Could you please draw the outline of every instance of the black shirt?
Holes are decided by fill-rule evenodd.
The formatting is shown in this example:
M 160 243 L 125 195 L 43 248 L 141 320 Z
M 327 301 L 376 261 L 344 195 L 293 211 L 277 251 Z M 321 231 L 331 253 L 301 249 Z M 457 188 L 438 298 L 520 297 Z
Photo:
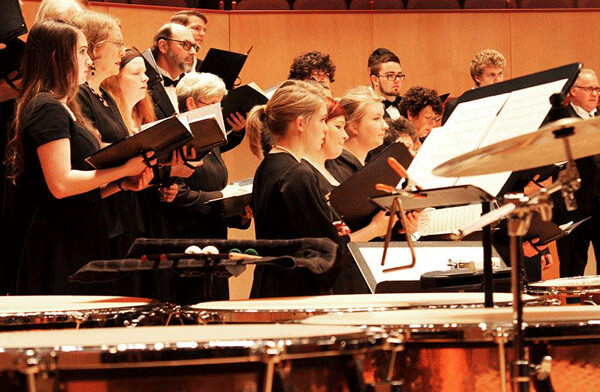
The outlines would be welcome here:
M 286 239 L 315 237 L 319 238 L 324 237 L 329 238 L 339 243 L 347 240 L 347 237 L 339 237 L 333 224 L 330 212 L 322 197 L 317 179 L 309 166 L 298 162 L 290 155 L 285 153 L 267 154 L 259 166 L 254 177 L 252 201 L 257 239 Z M 323 294 L 329 292 L 340 266 L 338 258 L 333 269 L 322 275 L 315 275 L 305 268 L 286 270 L 271 266 L 256 266 L 251 297 L 273 297 Z

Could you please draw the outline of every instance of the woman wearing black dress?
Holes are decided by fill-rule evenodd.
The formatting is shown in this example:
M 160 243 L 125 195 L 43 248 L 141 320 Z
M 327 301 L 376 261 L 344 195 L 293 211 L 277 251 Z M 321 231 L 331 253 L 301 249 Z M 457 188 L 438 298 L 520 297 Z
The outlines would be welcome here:
M 73 18 L 73 23 L 80 28 L 85 35 L 88 42 L 88 53 L 93 62 L 92 71 L 88 73 L 85 83 L 79 86 L 78 102 L 84 115 L 89 119 L 100 134 L 102 143 L 111 144 L 127 137 L 129 133 L 116 104 L 112 96 L 105 90 L 100 85 L 105 79 L 119 73 L 121 58 L 124 53 L 123 46 L 123 40 L 118 21 L 109 15 L 90 11 L 85 11 L 80 13 Z M 104 207 L 108 228 L 108 235 L 110 240 L 111 258 L 116 259 L 124 257 L 136 237 L 145 230 L 140 210 L 137 200 L 137 195 L 131 192 L 120 192 L 104 199 Z
M 261 134 L 267 131 L 274 142 L 271 151 L 266 155 L 256 171 L 253 184 L 252 207 L 254 214 L 257 239 L 286 239 L 312 237 L 327 237 L 339 243 L 341 250 L 347 241 L 347 236 L 340 237 L 333 223 L 333 218 L 323 199 L 317 178 L 311 168 L 300 162 L 306 155 L 321 148 L 327 131 L 325 95 L 322 87 L 299 81 L 287 81 L 280 87 L 266 105 L 257 106 L 248 114 L 247 129 L 251 150 L 256 155 L 262 157 Z M 251 297 L 274 297 L 323 294 L 331 292 L 331 288 L 344 259 L 338 258 L 332 270 L 320 275 L 313 274 L 306 267 L 287 270 L 270 266 L 256 266 Z
M 73 294 L 94 292 L 93 288 L 68 283 L 67 278 L 90 260 L 108 257 L 108 250 L 105 223 L 101 208 L 101 198 L 118 192 L 122 189 L 137 190 L 146 186 L 152 177 L 152 173 L 140 155 L 119 167 L 94 171 L 84 159 L 100 148 L 98 133 L 81 114 L 76 99 L 79 84 L 84 82 L 91 64 L 87 51 L 87 42 L 84 35 L 72 25 L 58 21 L 43 21 L 33 26 L 29 35 L 23 63 L 23 88 L 16 114 L 15 127 L 16 133 L 9 146 L 8 161 L 13 179 L 21 183 L 31 196 L 35 211 L 28 232 L 21 258 L 17 288 L 18 294 Z

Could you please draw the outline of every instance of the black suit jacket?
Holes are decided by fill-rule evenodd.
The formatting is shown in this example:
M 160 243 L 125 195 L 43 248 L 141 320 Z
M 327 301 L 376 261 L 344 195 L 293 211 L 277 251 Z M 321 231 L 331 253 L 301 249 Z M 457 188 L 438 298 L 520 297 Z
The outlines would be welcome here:
M 161 80 L 154 79 L 156 81 L 148 86 L 148 91 L 152 99 L 154 104 L 154 108 L 157 119 L 163 119 L 169 117 L 175 113 L 176 113 L 176 109 L 173 106 L 169 98 L 163 85 Z M 148 71 L 145 73 L 148 74 Z
M 571 221 L 575 222 L 590 216 L 595 209 L 593 204 L 597 203 L 598 185 L 598 168 L 595 162 L 596 155 L 575 160 L 581 180 L 581 184 L 580 189 L 575 192 L 578 208 L 574 211 L 567 211 L 562 197 L 559 191 L 555 193 L 551 196 L 555 206 L 553 212 L 553 221 L 560 224 Z M 571 105 L 564 108 L 565 117 L 580 117 L 575 111 Z M 557 148 L 562 148 L 562 146 L 557 146 Z M 597 110 L 596 115 L 600 114 Z

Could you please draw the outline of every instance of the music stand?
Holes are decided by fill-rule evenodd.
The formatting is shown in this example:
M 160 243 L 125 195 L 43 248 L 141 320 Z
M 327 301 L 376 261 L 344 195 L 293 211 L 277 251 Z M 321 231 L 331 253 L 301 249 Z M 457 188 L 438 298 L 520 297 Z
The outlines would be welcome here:
M 416 210 L 431 207 L 445 207 L 481 203 L 483 212 L 489 211 L 490 204 L 495 198 L 480 188 L 470 185 L 461 185 L 461 186 L 422 190 L 416 190 L 413 195 L 397 194 L 375 197 L 371 198 L 371 201 L 384 210 L 389 211 L 395 198 L 399 198 L 405 210 Z M 484 233 L 482 241 L 483 247 L 483 281 L 486 307 L 493 307 L 493 279 L 492 256 L 491 227 L 488 224 L 484 229 Z

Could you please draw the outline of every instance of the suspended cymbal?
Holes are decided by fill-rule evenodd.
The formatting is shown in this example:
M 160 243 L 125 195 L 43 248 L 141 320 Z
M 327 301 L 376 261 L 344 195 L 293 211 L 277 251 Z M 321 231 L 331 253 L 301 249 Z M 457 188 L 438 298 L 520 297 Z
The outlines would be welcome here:
M 589 119 L 564 118 L 549 124 L 532 133 L 516 137 L 490 145 L 454 158 L 440 165 L 433 170 L 434 175 L 446 177 L 460 177 L 530 169 L 566 161 L 567 159 L 562 139 L 555 136 L 573 128 L 573 133 L 568 138 L 571 148 L 573 159 L 577 159 L 593 155 L 600 154 L 600 116 Z

